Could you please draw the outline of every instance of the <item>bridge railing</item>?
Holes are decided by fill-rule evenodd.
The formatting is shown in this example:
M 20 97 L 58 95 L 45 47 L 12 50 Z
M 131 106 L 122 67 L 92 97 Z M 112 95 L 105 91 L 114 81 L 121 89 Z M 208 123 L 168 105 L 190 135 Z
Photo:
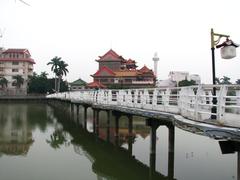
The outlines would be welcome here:
M 211 115 L 216 115 L 217 119 L 223 123 L 230 119 L 236 121 L 240 121 L 240 85 L 200 85 L 198 86 L 194 86 L 170 88 L 163 88 L 141 89 L 132 89 L 110 90 L 106 89 L 94 90 L 85 90 L 61 93 L 53 94 L 46 96 L 50 98 L 67 99 L 73 101 L 79 101 L 94 104 L 118 106 L 124 107 L 135 108 L 172 113 L 181 115 L 192 120 L 203 121 L 211 118 Z M 211 110 L 215 105 L 217 112 L 212 114 Z M 213 105 L 212 101 L 214 97 L 217 99 L 217 103 Z M 213 96 L 213 87 L 216 88 L 216 96 Z

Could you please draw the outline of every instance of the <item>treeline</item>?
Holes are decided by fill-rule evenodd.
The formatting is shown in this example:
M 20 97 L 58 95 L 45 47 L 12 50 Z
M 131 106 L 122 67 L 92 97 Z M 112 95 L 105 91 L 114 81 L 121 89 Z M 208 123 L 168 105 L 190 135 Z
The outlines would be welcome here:
M 221 78 L 216 78 L 215 81 L 216 79 L 216 84 L 223 84 L 221 85 L 225 84 L 227 85 L 234 84 L 239 84 L 240 86 L 240 79 L 238 79 L 234 82 L 232 84 L 231 79 L 232 78 L 226 77 L 228 76 L 224 76 Z M 185 86 L 189 86 L 196 85 L 196 82 L 192 80 L 191 81 L 187 80 L 183 80 L 179 82 L 178 85 L 180 87 Z
M 33 75 L 34 76 L 29 77 L 28 88 L 28 93 L 31 94 L 45 94 L 52 93 L 56 92 L 55 87 L 55 78 L 48 78 L 48 74 L 45 72 L 43 72 L 38 75 L 38 74 L 34 72 Z M 67 91 L 68 89 L 68 82 L 61 79 L 60 82 L 60 86 L 59 91 L 62 92 Z
M 216 78 L 216 84 L 236 84 L 240 84 L 240 79 L 238 79 L 234 82 L 233 83 L 231 82 L 231 78 L 227 77 L 228 76 L 224 76 L 221 78 Z

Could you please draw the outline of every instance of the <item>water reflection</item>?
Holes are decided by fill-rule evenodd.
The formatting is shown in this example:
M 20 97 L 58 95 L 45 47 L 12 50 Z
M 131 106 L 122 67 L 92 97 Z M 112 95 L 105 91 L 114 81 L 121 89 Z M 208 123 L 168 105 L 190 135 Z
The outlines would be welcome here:
M 32 134 L 32 130 L 38 126 L 41 130 L 46 130 L 47 120 L 46 106 L 30 106 L 26 104 L 11 104 L 5 103 L 7 104 L 0 104 L 0 153 L 7 155 L 27 155 L 30 147 L 34 142 Z M 45 113 L 41 110 L 45 109 Z
M 240 142 L 234 141 L 219 141 L 219 145 L 221 149 L 222 154 L 230 154 L 237 153 L 237 180 L 240 180 Z
M 46 105 L 36 104 L 5 104 L 0 106 L 0 152 L 2 156 L 0 159 L 0 169 L 1 179 L 58 179 L 88 179 L 102 179 L 146 180 L 167 179 L 190 180 L 194 179 L 198 180 L 203 179 L 239 179 L 239 168 L 240 161 L 239 150 L 240 145 L 236 142 L 221 142 L 206 137 L 197 135 L 166 125 L 158 127 L 146 126 L 145 119 L 140 117 L 120 116 L 118 122 L 115 121 L 116 117 L 107 112 L 99 112 L 99 122 L 94 126 L 94 115 L 92 109 L 88 107 L 87 115 L 84 115 L 85 108 L 79 109 L 78 117 L 75 112 L 70 116 L 69 112 L 70 106 L 65 106 L 66 112 L 58 108 L 52 108 Z M 18 178 L 21 173 L 20 168 L 28 171 L 29 178 Z M 17 178 L 11 178 L 11 174 L 10 169 L 13 169 Z M 37 163 L 42 162 L 42 166 L 36 167 Z M 235 153 L 234 157 L 225 153 Z M 15 157 L 25 155 L 25 157 L 17 158 Z M 6 169 L 9 169 L 9 175 L 7 175 Z M 35 178 L 35 173 L 39 175 Z
M 162 179 L 174 179 L 174 130 L 173 125 L 170 129 L 169 140 L 171 140 L 169 147 L 169 177 L 166 176 L 156 171 L 156 152 L 149 154 L 149 167 L 136 159 L 132 154 L 132 146 L 136 138 L 136 134 L 140 134 L 144 139 L 150 134 L 150 128 L 145 125 L 145 121 L 136 121 L 133 128 L 131 117 L 128 123 L 126 119 L 119 121 L 119 119 L 113 123 L 114 127 L 110 126 L 110 124 L 101 117 L 101 126 L 94 114 L 92 122 L 97 122 L 95 126 L 96 130 L 93 127 L 93 132 L 89 132 L 85 130 L 84 126 L 76 126 L 76 124 L 70 121 L 64 121 L 64 114 L 58 111 L 53 111 L 55 117 L 60 120 L 62 131 L 56 130 L 51 136 L 52 141 L 49 141 L 51 146 L 57 144 L 54 148 L 58 147 L 66 141 L 64 133 L 68 132 L 71 138 L 71 143 L 74 147 L 74 150 L 77 154 L 84 155 L 92 162 L 92 171 L 96 173 L 99 179 L 139 179 L 149 180 Z M 120 147 L 128 144 L 128 148 L 122 148 Z M 107 143 L 109 138 L 112 143 Z M 95 139 L 97 135 L 98 139 Z

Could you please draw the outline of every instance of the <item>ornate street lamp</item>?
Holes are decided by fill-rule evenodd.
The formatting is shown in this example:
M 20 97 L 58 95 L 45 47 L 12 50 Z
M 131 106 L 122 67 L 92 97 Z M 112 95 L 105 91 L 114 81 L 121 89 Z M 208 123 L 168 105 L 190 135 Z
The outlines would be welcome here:
M 213 29 L 211 29 L 211 42 L 212 60 L 212 79 L 213 85 L 217 84 L 216 83 L 215 66 L 215 45 L 217 49 L 218 48 L 221 48 L 221 57 L 224 59 L 231 59 L 235 57 L 236 55 L 236 47 L 238 47 L 238 45 L 233 42 L 233 41 L 228 38 L 231 36 L 222 34 L 214 33 Z M 216 106 L 217 102 L 216 93 L 216 88 L 214 87 L 213 90 L 213 103 L 211 119 L 216 119 L 216 115 L 215 115 L 217 111 Z M 219 45 L 218 45 L 222 37 L 226 37 L 226 41 Z M 217 40 L 214 39 L 214 37 L 217 37 Z

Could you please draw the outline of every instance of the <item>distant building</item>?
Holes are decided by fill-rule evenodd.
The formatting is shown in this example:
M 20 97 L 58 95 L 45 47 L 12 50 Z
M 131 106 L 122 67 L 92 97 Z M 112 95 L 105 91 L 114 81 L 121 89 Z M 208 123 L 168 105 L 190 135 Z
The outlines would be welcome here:
M 108 87 L 104 85 L 99 82 L 95 81 L 94 82 L 88 83 L 86 87 L 88 89 L 104 89 Z
M 111 49 L 107 52 L 107 53 L 102 56 L 99 56 L 99 59 L 95 60 L 99 63 L 99 67 L 96 73 L 92 75 L 93 79 L 93 84 L 96 85 L 96 82 L 100 85 L 106 86 L 108 88 L 133 88 L 150 87 L 154 87 L 155 85 L 155 80 L 156 78 L 152 70 L 150 69 L 145 65 L 140 69 L 137 69 L 137 66 L 135 61 L 131 59 L 126 60 L 121 56 Z
M 176 85 L 176 81 L 173 81 L 169 79 L 165 79 L 167 80 L 161 80 L 157 81 L 156 86 L 159 87 L 164 87 L 162 88 L 169 87 L 176 87 L 177 83 Z
M 201 79 L 199 75 L 197 74 L 190 74 L 188 77 L 189 82 L 191 80 L 192 80 L 196 82 L 196 84 L 201 84 Z
M 170 71 L 169 74 L 169 79 L 172 81 L 177 83 L 177 85 L 180 81 L 185 80 L 191 81 L 192 80 L 196 82 L 196 84 L 201 84 L 201 79 L 199 75 L 195 74 L 189 74 L 189 72 L 185 71 Z
M 78 80 L 74 81 L 71 83 L 69 83 L 70 86 L 70 90 L 73 91 L 80 90 L 81 89 L 85 89 L 85 88 L 87 84 L 87 83 L 80 78 Z
M 30 52 L 26 49 L 6 49 L 8 50 L 1 49 L 0 52 L 0 78 L 3 77 L 7 79 L 8 83 L 6 88 L 5 89 L 1 88 L 0 93 L 0 94 L 15 95 L 23 95 L 27 94 L 27 90 L 28 78 L 33 75 L 33 64 L 35 64 L 34 60 L 31 57 Z M 16 85 L 16 83 L 13 77 L 17 75 L 19 75 L 25 80 L 19 89 Z

